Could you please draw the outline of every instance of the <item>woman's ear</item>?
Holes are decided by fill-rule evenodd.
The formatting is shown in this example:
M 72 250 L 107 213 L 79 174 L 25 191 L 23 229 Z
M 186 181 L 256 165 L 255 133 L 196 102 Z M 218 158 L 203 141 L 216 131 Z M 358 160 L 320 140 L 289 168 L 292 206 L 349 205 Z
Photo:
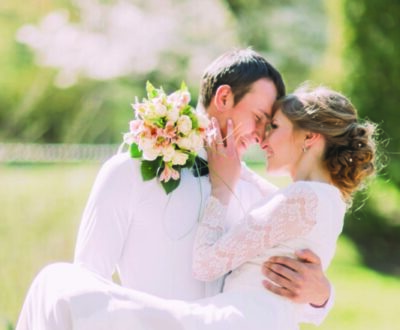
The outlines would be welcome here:
M 234 96 L 232 92 L 231 87 L 228 85 L 222 85 L 217 88 L 214 99 L 214 102 L 216 107 L 218 111 L 225 111 L 234 107 Z
M 307 132 L 304 141 L 304 146 L 307 150 L 308 149 L 321 140 L 321 134 L 312 132 Z

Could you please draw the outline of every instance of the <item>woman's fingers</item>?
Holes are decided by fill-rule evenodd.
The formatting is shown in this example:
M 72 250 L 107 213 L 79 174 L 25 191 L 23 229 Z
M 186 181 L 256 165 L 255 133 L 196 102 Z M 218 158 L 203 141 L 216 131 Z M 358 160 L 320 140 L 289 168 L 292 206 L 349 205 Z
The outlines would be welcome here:
M 210 144 L 211 149 L 212 153 L 216 156 L 223 156 L 236 157 L 236 148 L 233 123 L 231 119 L 228 119 L 226 125 L 226 134 L 225 139 L 222 135 L 220 127 L 217 119 L 214 117 L 210 120 L 212 121 L 212 125 L 214 132 L 214 136 Z
M 214 119 L 214 127 L 216 131 L 216 135 L 215 139 L 216 149 L 219 150 L 223 150 L 224 148 L 224 143 L 220 127 L 218 122 L 216 118 L 212 118 Z
M 213 153 L 221 154 L 225 154 L 225 150 L 224 141 L 219 124 L 216 118 L 212 117 L 212 124 L 214 132 L 214 136 L 210 143 L 211 149 Z
M 226 145 L 228 155 L 232 156 L 235 155 L 236 151 L 235 144 L 235 140 L 233 130 L 233 123 L 231 119 L 228 119 L 227 122 L 227 126 Z

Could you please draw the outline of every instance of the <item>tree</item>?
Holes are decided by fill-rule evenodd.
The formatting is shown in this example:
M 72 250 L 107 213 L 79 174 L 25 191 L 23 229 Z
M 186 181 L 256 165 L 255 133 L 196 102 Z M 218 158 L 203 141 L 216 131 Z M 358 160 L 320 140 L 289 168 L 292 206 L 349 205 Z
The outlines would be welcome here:
M 350 95 L 353 102 L 359 110 L 360 114 L 379 124 L 383 133 L 381 139 L 388 141 L 384 151 L 387 155 L 381 159 L 386 167 L 380 174 L 380 179 L 370 191 L 370 197 L 362 210 L 351 215 L 346 223 L 345 231 L 358 245 L 366 263 L 381 270 L 398 273 L 399 265 L 398 252 L 400 248 L 400 214 L 398 206 L 400 202 L 400 136 L 399 132 L 400 120 L 399 112 L 400 96 L 397 84 L 400 80 L 400 63 L 398 59 L 400 52 L 400 2 L 389 0 L 345 0 L 344 4 L 345 14 L 348 30 L 348 41 L 346 54 L 347 70 L 345 80 L 346 94 Z M 381 147 L 386 144 L 381 143 Z

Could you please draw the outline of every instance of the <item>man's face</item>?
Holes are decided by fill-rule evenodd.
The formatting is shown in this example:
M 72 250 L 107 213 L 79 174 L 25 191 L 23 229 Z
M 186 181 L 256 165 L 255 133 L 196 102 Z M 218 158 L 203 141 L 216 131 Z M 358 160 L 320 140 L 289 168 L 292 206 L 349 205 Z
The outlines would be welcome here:
M 273 82 L 264 78 L 253 83 L 249 92 L 233 107 L 229 111 L 228 117 L 232 119 L 234 126 L 234 133 L 237 151 L 240 157 L 242 155 L 252 143 L 259 143 L 264 139 L 266 125 L 270 118 L 273 104 L 277 97 L 277 93 L 276 88 Z M 226 132 L 226 127 L 225 123 L 221 123 L 221 128 L 224 135 Z

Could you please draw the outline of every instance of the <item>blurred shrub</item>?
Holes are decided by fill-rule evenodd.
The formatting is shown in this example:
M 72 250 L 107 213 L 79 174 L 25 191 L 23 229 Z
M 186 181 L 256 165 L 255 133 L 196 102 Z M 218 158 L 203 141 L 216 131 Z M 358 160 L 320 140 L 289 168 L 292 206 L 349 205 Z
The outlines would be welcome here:
M 397 84 L 400 79 L 400 63 L 397 58 L 400 53 L 400 2 L 389 0 L 344 0 L 344 11 L 347 27 L 347 41 L 345 54 L 346 68 L 344 75 L 345 90 L 359 110 L 362 117 L 366 117 L 379 124 L 383 133 L 381 138 L 387 141 L 384 152 L 386 154 L 383 160 L 385 168 L 380 175 L 380 179 L 372 185 L 369 191 L 369 196 L 364 206 L 360 195 L 355 203 L 355 207 L 359 206 L 360 210 L 349 214 L 345 227 L 345 233 L 357 243 L 366 264 L 382 271 L 400 274 L 400 261 L 399 257 L 400 245 L 400 196 L 399 192 L 400 184 L 400 136 L 399 132 L 400 118 L 398 114 L 400 99 Z
M 378 180 L 371 185 L 368 193 L 367 200 L 365 195 L 361 194 L 356 198 L 353 206 L 353 210 L 347 215 L 344 228 L 345 234 L 353 240 L 356 244 L 363 259 L 364 264 L 379 271 L 397 275 L 400 275 L 400 262 L 399 258 L 400 244 L 400 210 L 399 206 L 400 196 L 400 192 L 394 184 L 382 180 Z
M 400 188 L 400 133 L 399 129 L 400 121 L 399 111 L 400 95 L 397 84 L 400 80 L 400 63 L 398 59 L 400 52 L 400 2 L 389 0 L 345 0 L 345 11 L 348 27 L 348 40 L 346 57 L 348 70 L 345 88 L 351 96 L 353 101 L 357 106 L 361 114 L 380 124 L 388 140 L 387 153 L 389 157 L 387 169 L 391 179 Z
M 329 42 L 327 27 L 327 12 L 323 1 L 305 0 L 301 1 L 291 0 L 278 1 L 272 0 L 225 0 L 237 20 L 237 32 L 242 44 L 253 47 L 259 51 L 279 69 L 284 76 L 288 91 L 292 90 L 305 80 L 309 80 L 311 71 L 320 67 L 326 49 Z

